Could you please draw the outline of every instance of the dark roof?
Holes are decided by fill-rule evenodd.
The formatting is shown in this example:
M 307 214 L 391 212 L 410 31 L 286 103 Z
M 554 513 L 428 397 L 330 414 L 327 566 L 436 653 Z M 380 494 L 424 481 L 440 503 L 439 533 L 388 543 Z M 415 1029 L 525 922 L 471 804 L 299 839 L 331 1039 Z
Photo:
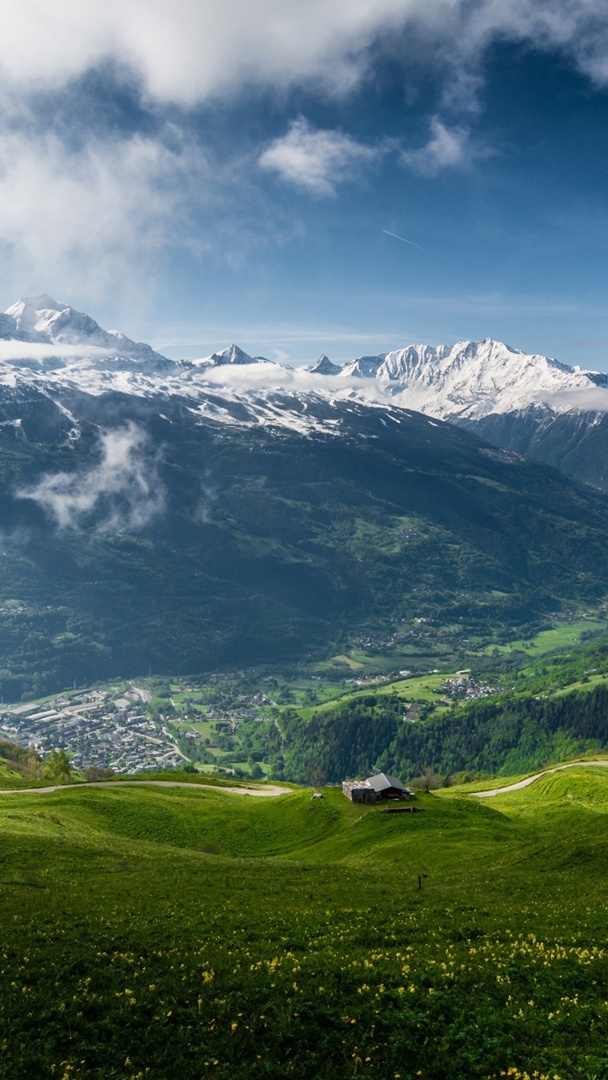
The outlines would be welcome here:
M 392 788 L 402 791 L 406 791 L 407 790 L 400 780 L 382 773 L 379 773 L 373 776 L 368 777 L 366 782 L 376 791 L 379 792 Z

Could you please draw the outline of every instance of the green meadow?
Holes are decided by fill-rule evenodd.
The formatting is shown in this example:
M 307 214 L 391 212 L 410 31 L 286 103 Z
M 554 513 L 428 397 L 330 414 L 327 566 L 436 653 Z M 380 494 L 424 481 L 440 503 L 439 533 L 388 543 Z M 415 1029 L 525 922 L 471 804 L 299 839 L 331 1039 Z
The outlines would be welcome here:
M 418 813 L 392 814 L 349 803 L 336 788 L 313 800 L 305 788 L 264 800 L 200 785 L 184 788 L 132 786 L 100 788 L 68 787 L 46 796 L 27 791 L 0 797 L 0 879 L 3 931 L 0 953 L 0 1076 L 10 1078 L 145 1078 L 380 1077 L 392 1080 L 466 1078 L 592 1078 L 608 1076 L 608 769 L 593 765 L 546 776 L 524 790 L 484 800 L 455 788 L 415 796 Z
M 527 652 L 531 657 L 535 657 L 558 650 L 576 646 L 587 636 L 605 631 L 605 621 L 597 617 L 566 620 L 559 625 L 541 631 L 531 638 L 511 641 L 507 644 L 487 646 L 485 652 L 498 655 L 503 654 L 507 655 L 511 653 L 520 651 Z

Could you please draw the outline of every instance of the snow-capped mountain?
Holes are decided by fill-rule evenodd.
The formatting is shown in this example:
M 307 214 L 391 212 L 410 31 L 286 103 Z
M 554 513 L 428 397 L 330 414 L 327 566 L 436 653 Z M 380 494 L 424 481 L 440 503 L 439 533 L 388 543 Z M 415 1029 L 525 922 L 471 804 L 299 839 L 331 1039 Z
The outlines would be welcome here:
M 541 355 L 530 355 L 491 339 L 438 346 L 414 345 L 375 356 L 364 356 L 339 366 L 323 354 L 309 370 L 289 368 L 260 356 L 252 357 L 235 344 L 200 359 L 173 361 L 154 351 L 148 344 L 135 342 L 119 331 L 103 329 L 89 316 L 43 295 L 18 301 L 0 316 L 0 386 L 17 380 L 42 383 L 50 389 L 64 385 L 95 394 L 112 389 L 144 396 L 184 395 L 194 399 L 222 391 L 228 399 L 259 400 L 285 390 L 304 402 L 316 396 L 328 402 L 347 398 L 385 407 L 396 405 L 447 420 L 464 422 L 543 406 L 557 413 L 575 410 L 596 411 L 608 410 L 608 375 L 568 366 Z
M 456 420 L 475 420 L 493 413 L 503 414 L 524 409 L 530 406 L 546 405 L 556 412 L 570 411 L 574 407 L 586 409 L 608 408 L 608 376 L 569 366 L 539 354 L 528 354 L 487 337 L 481 342 L 464 341 L 451 346 L 414 345 L 373 357 L 363 357 L 341 366 L 338 375 L 343 378 L 373 379 L 397 403 L 443 419 Z
M 18 434 L 35 439 L 35 425 L 24 420 L 22 402 L 33 394 L 47 399 L 44 411 L 70 417 L 69 433 L 76 438 L 81 426 L 74 396 L 96 397 L 112 393 L 162 402 L 175 398 L 207 422 L 339 435 L 348 428 L 348 410 L 366 406 L 381 410 L 387 422 L 402 422 L 410 410 L 463 426 L 503 448 L 534 456 L 602 487 L 608 487 L 608 375 L 570 366 L 542 355 L 526 353 L 491 339 L 436 346 L 416 345 L 335 365 L 324 353 L 312 367 L 295 369 L 246 352 L 234 344 L 203 358 L 174 361 L 117 331 L 105 331 L 89 316 L 43 295 L 18 301 L 0 316 L 0 423 L 12 424 Z
M 168 361 L 146 344 L 135 342 L 119 331 L 102 329 L 91 317 L 55 300 L 46 294 L 35 297 L 21 299 L 11 306 L 0 317 L 0 339 L 43 346 L 41 354 L 45 352 L 44 346 L 53 346 L 48 356 L 60 355 L 64 346 L 69 346 L 68 355 L 73 356 L 82 350 L 87 354 L 92 348 L 95 358 L 99 355 L 97 351 L 109 356 L 141 361 L 142 363 L 163 365 Z M 15 359 L 19 358 L 17 348 Z
M 397 404 L 465 427 L 501 448 L 534 457 L 553 465 L 582 480 L 608 489 L 608 375 L 570 366 L 539 354 L 528 354 L 486 337 L 481 343 L 469 341 L 435 347 L 416 345 L 376 356 L 365 356 L 345 364 L 337 371 L 317 364 L 312 370 L 319 374 L 331 374 L 351 383 L 355 380 Z
M 289 368 L 230 346 L 200 359 L 173 361 L 118 333 L 106 331 L 87 316 L 44 296 L 18 302 L 0 318 L 0 495 L 3 560 L 0 614 L 4 695 L 42 694 L 73 682 L 117 677 L 126 671 L 201 671 L 298 661 L 373 631 L 384 644 L 421 616 L 458 629 L 456 640 L 482 625 L 490 636 L 567 603 L 604 595 L 608 586 L 608 497 L 553 470 L 474 437 L 462 424 L 501 423 L 493 442 L 523 442 L 546 455 L 550 445 L 568 446 L 568 466 L 606 460 L 596 434 L 605 432 L 599 411 L 556 411 L 546 402 L 564 395 L 587 401 L 608 393 L 601 377 L 516 352 L 491 341 L 433 350 L 415 347 L 338 366 L 323 355 L 312 370 Z M 7 600 L 19 600 L 17 620 Z M 540 411 L 548 424 L 540 439 Z M 449 414 L 460 426 L 435 418 Z
M 246 365 L 260 363 L 268 364 L 272 362 L 263 357 L 252 357 L 241 349 L 238 345 L 233 344 L 228 347 L 207 357 L 188 362 L 196 367 L 218 367 L 228 365 Z
M 342 369 L 340 365 L 333 364 L 325 354 L 322 354 L 314 365 L 310 369 L 311 373 L 326 375 L 336 375 L 340 374 Z
M 112 394 L 158 402 L 179 401 L 204 421 L 241 426 L 262 426 L 311 434 L 319 431 L 338 435 L 346 415 L 342 403 L 357 402 L 394 412 L 392 403 L 374 388 L 355 385 L 353 380 L 327 381 L 316 373 L 290 368 L 261 357 L 252 357 L 234 344 L 205 358 L 174 361 L 116 331 L 105 331 L 89 316 L 44 295 L 15 302 L 0 318 L 0 423 L 11 425 L 19 436 L 34 440 L 42 412 L 46 416 L 45 431 L 48 427 L 76 439 L 80 433 L 84 399 Z M 31 421 L 33 395 L 37 397 L 36 422 Z M 340 368 L 327 362 L 338 373 Z

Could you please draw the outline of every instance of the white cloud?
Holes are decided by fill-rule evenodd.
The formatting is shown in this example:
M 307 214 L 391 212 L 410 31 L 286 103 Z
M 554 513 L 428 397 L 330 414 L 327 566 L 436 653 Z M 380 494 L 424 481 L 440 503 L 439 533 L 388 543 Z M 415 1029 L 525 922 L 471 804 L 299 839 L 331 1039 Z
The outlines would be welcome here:
M 426 176 L 433 176 L 443 169 L 448 168 L 458 167 L 468 163 L 474 153 L 470 148 L 468 132 L 463 127 L 447 128 L 437 116 L 431 120 L 431 136 L 426 146 L 415 150 L 403 151 L 401 155 L 402 162 L 414 171 Z
M 55 522 L 59 529 L 80 529 L 90 522 L 92 514 L 96 515 L 95 532 L 129 531 L 141 529 L 165 509 L 165 491 L 158 477 L 154 459 L 146 450 L 147 438 L 144 432 L 131 422 L 123 427 L 103 433 L 100 438 L 100 462 L 88 470 L 44 474 L 34 486 L 17 491 L 17 497 L 35 501 Z
M 3 12 L 2 39 L 2 69 L 11 80 L 39 86 L 63 84 L 108 58 L 133 69 L 142 80 L 147 93 L 158 100 L 190 104 L 252 82 L 286 86 L 307 78 L 321 79 L 333 91 L 344 91 L 360 74 L 361 54 L 378 28 L 401 21 L 405 11 L 416 5 L 410 0 L 285 0 L 205 0 L 87 0 L 57 0 L 51 5 L 41 5 L 38 0 L 22 0 L 20 7 Z
M 542 49 L 559 49 L 598 86 L 608 86 L 608 11 L 604 0 L 310 0 L 91 0 L 57 0 L 52 4 L 24 0 L 3 10 L 0 89 L 0 285 L 26 293 L 44 289 L 85 299 L 128 289 L 148 292 L 159 259 L 183 248 L 221 251 L 223 259 L 236 261 L 254 232 L 260 242 L 273 242 L 279 232 L 290 235 L 288 225 L 278 223 L 277 211 L 252 192 L 253 181 L 237 151 L 221 169 L 198 143 L 175 129 L 149 133 L 168 113 L 162 109 L 173 102 L 187 107 L 230 99 L 254 86 L 282 91 L 298 85 L 330 95 L 344 95 L 363 81 L 384 38 L 407 69 L 411 51 L 423 42 L 434 76 L 439 73 L 446 83 L 440 118 L 435 118 L 427 146 L 404 152 L 403 163 L 427 175 L 462 164 L 479 153 L 454 118 L 477 107 L 486 50 L 496 40 L 517 40 Z M 341 131 L 314 130 L 301 119 L 261 154 L 260 164 L 311 194 L 331 196 L 338 185 L 375 161 L 384 150 L 365 146 Z M 58 93 L 84 74 L 107 62 L 140 94 L 151 123 L 147 134 L 98 135 L 79 114 L 69 90 L 60 101 L 74 147 L 60 136 L 61 123 L 48 122 L 48 92 Z
M 538 396 L 538 402 L 547 405 L 558 412 L 577 410 L 593 412 L 608 412 L 608 389 L 597 387 L 590 387 L 577 390 L 557 392 L 553 394 L 546 393 Z
M 57 136 L 49 132 L 32 138 L 25 132 L 0 130 L 0 249 L 3 264 L 2 277 L 21 280 L 27 288 L 48 280 L 55 291 L 101 294 L 120 278 L 128 292 L 130 285 L 130 272 L 136 263 L 150 272 L 158 253 L 175 243 L 184 243 L 188 236 L 189 208 L 192 198 L 209 171 L 203 151 L 172 138 L 172 144 L 138 135 L 103 139 L 90 138 L 80 149 L 71 152 Z
M 409 27 L 423 28 L 431 37 L 444 44 L 444 59 L 453 74 L 461 60 L 470 59 L 498 37 L 526 41 L 538 47 L 563 50 L 597 85 L 608 85 L 608 14 L 604 0 L 399 0 L 255 0 L 170 0 L 57 0 L 51 5 L 34 0 L 25 0 L 3 11 L 1 72 L 10 83 L 42 88 L 61 85 L 108 59 L 132 70 L 142 82 L 145 92 L 157 100 L 190 104 L 236 90 L 253 83 L 285 87 L 313 79 L 339 94 L 352 86 L 366 69 L 367 50 L 377 36 Z
M 286 135 L 272 142 L 258 159 L 261 167 L 277 172 L 283 180 L 321 196 L 333 196 L 336 192 L 336 185 L 359 172 L 361 168 L 374 162 L 380 154 L 378 150 L 365 146 L 340 131 L 314 130 L 305 119 L 301 118 L 292 123 Z
M 470 6 L 460 0 L 464 33 L 462 47 L 469 52 L 480 50 L 496 39 L 509 39 L 528 43 L 540 49 L 561 50 L 572 58 L 580 70 L 601 86 L 608 85 L 608 11 L 604 0 L 508 0 L 486 0 Z

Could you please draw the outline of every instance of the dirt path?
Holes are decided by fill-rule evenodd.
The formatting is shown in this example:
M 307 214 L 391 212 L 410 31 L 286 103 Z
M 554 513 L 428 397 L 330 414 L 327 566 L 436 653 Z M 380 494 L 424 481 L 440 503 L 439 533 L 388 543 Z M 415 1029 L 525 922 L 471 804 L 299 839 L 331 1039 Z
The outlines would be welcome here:
M 24 788 L 8 790 L 0 790 L 0 795 L 26 794 L 46 794 L 58 791 L 77 790 L 86 787 L 97 787 L 101 788 L 114 787 L 137 786 L 184 787 L 198 791 L 216 791 L 233 793 L 258 797 L 273 797 L 288 793 L 291 789 L 274 785 L 269 785 L 263 788 L 249 789 L 233 787 L 224 787 L 178 781 L 148 780 L 131 780 L 129 781 L 97 781 L 87 782 L 71 785 L 61 785 L 33 788 Z
M 513 784 L 500 788 L 477 792 L 470 793 L 473 797 L 486 798 L 522 789 L 529 786 L 541 777 L 575 767 L 598 766 L 608 767 L 608 760 L 598 760 L 596 761 L 588 761 L 574 762 L 542 771 Z

